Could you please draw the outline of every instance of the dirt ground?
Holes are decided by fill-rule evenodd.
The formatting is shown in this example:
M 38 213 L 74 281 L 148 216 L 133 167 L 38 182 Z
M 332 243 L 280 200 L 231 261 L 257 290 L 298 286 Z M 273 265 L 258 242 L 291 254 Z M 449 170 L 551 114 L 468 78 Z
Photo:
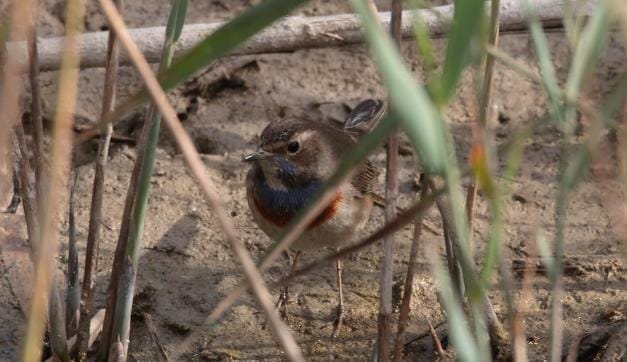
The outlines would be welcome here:
M 151 314 L 161 342 L 170 353 L 192 333 L 201 332 L 185 352 L 185 360 L 276 360 L 285 358 L 270 331 L 264 328 L 265 319 L 251 295 L 241 299 L 214 329 L 202 324 L 209 312 L 242 278 L 242 274 L 215 220 L 164 129 L 155 167 L 137 284 L 129 354 L 132 361 L 156 361 L 156 349 L 141 313 Z M 346 105 L 368 97 L 384 98 L 386 94 L 364 45 L 225 59 L 172 93 L 172 101 L 202 154 L 206 167 L 252 256 L 260 257 L 270 241 L 253 223 L 246 202 L 244 183 L 247 165 L 240 162 L 242 155 L 254 149 L 256 140 L 266 123 L 279 117 L 306 116 L 314 121 L 331 122 L 343 118 Z M 607 137 L 604 149 L 570 201 L 566 231 L 564 316 L 565 344 L 611 322 L 624 323 L 626 300 L 624 235 L 618 234 L 616 213 L 623 196 L 617 179 L 612 137 Z M 290 326 L 308 360 L 367 360 L 372 351 L 377 329 L 380 246 L 374 246 L 345 261 L 345 299 L 348 316 L 339 340 L 330 340 L 332 311 L 337 301 L 333 268 L 328 266 L 299 279 L 291 288 Z M 545 232 L 549 241 L 554 230 L 554 201 L 557 189 L 560 131 L 547 124 L 540 126 L 527 143 L 519 176 L 511 183 L 514 196 L 506 201 L 505 253 L 514 263 L 514 288 L 520 288 L 523 260 L 538 231 Z M 490 127 L 498 150 L 503 150 L 514 131 L 547 114 L 547 100 L 541 88 L 497 64 L 494 85 L 494 99 L 500 115 Z M 107 171 L 101 249 L 98 266 L 96 305 L 102 308 L 129 177 L 136 154 L 132 144 L 114 143 Z M 429 264 L 421 247 L 406 348 L 407 359 L 428 361 L 435 358 L 425 319 L 437 326 L 444 322 Z M 544 273 L 537 272 L 529 295 L 514 294 L 523 306 L 531 361 L 548 358 L 550 304 L 550 284 Z M 0 269 L 0 360 L 16 360 L 25 321 L 6 274 L 7 260 Z M 465 160 L 470 140 L 470 125 L 477 116 L 473 72 L 465 73 L 461 86 L 447 115 L 461 163 Z M 603 100 L 626 67 L 626 52 L 617 34 L 612 36 L 594 76 L 585 85 L 585 94 L 593 100 Z M 96 143 L 92 141 L 77 151 L 78 179 L 76 208 L 79 246 L 82 260 L 86 238 Z M 92 69 L 81 72 L 78 117 L 82 124 L 94 122 L 99 116 L 104 69 Z M 188 24 L 228 19 L 257 1 L 190 1 Z M 132 27 L 165 25 L 169 2 L 127 1 L 125 18 Z M 407 205 L 416 195 L 415 179 L 421 170 L 408 146 L 402 147 L 400 181 L 401 205 Z M 527 34 L 502 35 L 500 48 L 534 68 L 535 56 Z M 42 36 L 61 34 L 63 1 L 46 0 L 40 14 Z M 560 80 L 566 79 L 571 51 L 563 33 L 548 34 L 552 55 Z M 407 261 L 412 231 L 409 227 L 397 234 L 395 276 L 399 286 L 395 295 L 397 305 Z M 487 234 L 489 215 L 485 201 L 479 196 L 473 237 L 480 257 Z M 351 11 L 345 2 L 317 0 L 298 10 L 299 15 L 321 15 Z M 45 117 L 51 119 L 56 97 L 56 73 L 42 75 Z M 141 84 L 133 68 L 121 68 L 118 98 L 123 99 Z M 88 1 L 87 31 L 97 31 L 106 25 L 95 1 Z M 115 129 L 117 135 L 136 136 L 144 110 L 139 111 Z M 405 60 L 420 82 L 420 64 L 411 40 L 402 44 Z M 383 224 L 382 211 L 376 209 L 362 236 Z M 279 261 L 268 272 L 269 281 L 280 277 L 288 270 L 284 261 Z M 422 242 L 442 249 L 442 237 L 425 231 Z M 500 317 L 507 315 L 500 291 L 491 294 Z M 371 158 L 383 170 L 384 153 L 381 149 Z M 426 220 L 432 226 L 442 225 L 434 209 Z M 444 51 L 445 39 L 434 41 L 440 59 Z M 304 262 L 311 261 L 327 252 L 305 254 Z M 585 139 L 587 120 L 581 119 L 580 139 Z M 58 259 L 65 269 L 65 256 Z M 502 165 L 504 154 L 496 155 Z M 445 325 L 437 329 L 445 335 Z

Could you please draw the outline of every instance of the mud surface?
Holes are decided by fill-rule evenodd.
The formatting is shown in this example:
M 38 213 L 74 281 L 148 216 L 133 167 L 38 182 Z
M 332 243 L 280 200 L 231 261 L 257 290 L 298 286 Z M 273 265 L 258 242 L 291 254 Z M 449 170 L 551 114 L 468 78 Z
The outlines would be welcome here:
M 142 313 L 151 314 L 160 340 L 170 354 L 192 333 L 198 336 L 183 352 L 185 360 L 257 359 L 280 359 L 285 358 L 269 329 L 264 329 L 265 318 L 250 295 L 240 300 L 213 330 L 202 323 L 210 311 L 242 278 L 242 273 L 214 217 L 183 163 L 168 133 L 164 130 L 157 156 L 145 228 L 131 332 L 130 360 L 155 361 L 157 348 L 150 336 Z M 247 168 L 239 159 L 253 149 L 261 129 L 276 117 L 305 116 L 317 122 L 333 122 L 343 117 L 347 106 L 363 98 L 387 95 L 364 46 L 353 46 L 224 59 L 172 93 L 171 100 L 195 142 L 242 239 L 254 257 L 260 257 L 270 241 L 253 223 L 245 199 L 244 179 Z M 586 333 L 612 322 L 623 321 L 626 297 L 623 234 L 616 232 L 623 200 L 611 136 L 605 138 L 593 168 L 570 198 L 566 227 L 564 318 L 565 344 L 569 345 Z M 291 286 L 290 326 L 308 359 L 366 360 L 371 353 L 377 329 L 380 246 L 372 247 L 343 262 L 347 319 L 339 340 L 330 340 L 332 312 L 337 300 L 334 269 L 330 264 L 302 278 Z M 514 288 L 520 290 L 526 255 L 532 265 L 542 266 L 531 251 L 538 231 L 552 240 L 561 132 L 545 122 L 527 142 L 519 175 L 510 185 L 514 195 L 506 200 L 504 253 L 514 262 Z M 493 95 L 500 114 L 490 126 L 498 151 L 498 165 L 503 165 L 507 146 L 516 131 L 548 113 L 547 99 L 540 88 L 517 74 L 497 64 Z M 113 146 L 106 176 L 102 243 L 98 267 L 96 305 L 102 308 L 130 173 L 136 154 L 133 145 L 115 142 Z M 421 247 L 406 348 L 408 359 L 434 360 L 432 343 L 427 334 L 427 319 L 436 326 L 444 322 L 429 264 Z M 514 292 L 514 298 L 522 304 L 531 360 L 542 360 L 548 357 L 550 308 L 550 282 L 541 270 L 533 276 L 533 288 L 526 293 Z M 15 360 L 25 320 L 5 272 L 10 266 L 5 262 L 0 280 L 0 360 Z M 447 114 L 462 164 L 471 141 L 471 125 L 478 116 L 473 72 L 468 71 Z M 593 100 L 604 100 L 627 63 L 625 50 L 616 34 L 611 39 L 594 76 L 585 83 L 585 96 Z M 96 142 L 83 146 L 75 159 L 79 169 L 76 207 L 81 260 L 86 238 Z M 82 125 L 94 122 L 99 116 L 104 69 L 81 71 L 78 117 Z M 188 23 L 226 20 L 256 1 L 190 1 Z M 165 1 L 127 1 L 125 18 L 132 27 L 164 25 L 170 8 Z M 415 180 L 421 169 L 410 150 L 401 154 L 400 203 L 405 207 L 416 195 Z M 536 67 L 534 52 L 527 34 L 502 35 L 500 48 L 530 66 Z M 547 36 L 560 81 L 565 81 L 572 52 L 563 33 L 552 33 Z M 51 36 L 62 32 L 63 1 L 46 0 L 40 15 L 42 35 Z M 395 271 L 397 305 L 413 232 L 409 226 L 397 235 Z M 482 253 L 490 215 L 484 199 L 480 195 L 476 211 L 476 224 L 473 236 L 479 257 Z M 318 0 L 297 12 L 305 16 L 349 12 L 347 3 Z M 46 118 L 52 118 L 56 96 L 57 73 L 45 73 L 42 79 Z M 123 67 L 120 72 L 119 99 L 123 99 L 141 84 L 133 68 Z M 88 1 L 87 31 L 100 30 L 106 25 L 95 1 Z M 139 132 L 142 110 L 115 128 L 119 136 L 134 136 Z M 420 82 L 420 64 L 411 41 L 402 44 L 406 62 Z M 288 271 L 284 260 L 273 265 L 267 278 L 274 281 Z M 421 243 L 442 249 L 442 237 L 425 231 Z M 382 211 L 376 209 L 362 236 L 382 225 Z M 500 292 L 491 295 L 500 317 L 508 315 Z M 426 222 L 438 229 L 442 223 L 434 209 Z M 590 120 L 581 117 L 579 136 L 584 141 Z M 384 153 L 381 148 L 371 159 L 383 170 Z M 303 263 L 310 262 L 328 251 L 304 254 Z M 440 58 L 444 52 L 445 39 L 434 42 Z M 66 257 L 58 259 L 65 269 Z M 445 325 L 437 329 L 445 335 Z

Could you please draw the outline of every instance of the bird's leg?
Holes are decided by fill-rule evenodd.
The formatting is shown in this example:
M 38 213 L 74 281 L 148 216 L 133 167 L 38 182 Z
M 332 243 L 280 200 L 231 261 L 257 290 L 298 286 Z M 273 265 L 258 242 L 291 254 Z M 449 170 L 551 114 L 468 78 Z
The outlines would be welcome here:
M 342 267 L 340 258 L 336 258 L 336 281 L 338 293 L 338 303 L 334 323 L 332 338 L 336 338 L 338 335 L 343 322 L 344 312 L 344 304 L 342 284 Z
M 287 309 L 287 305 L 289 301 L 289 292 L 288 287 L 286 284 L 281 290 L 278 301 L 277 300 L 276 306 L 279 310 L 282 319 L 287 320 L 288 316 Z M 292 274 L 296 267 L 298 259 L 300 255 L 300 251 L 296 251 L 293 258 L 290 258 L 289 252 L 285 250 L 285 254 L 290 262 L 290 267 L 289 271 L 288 276 Z

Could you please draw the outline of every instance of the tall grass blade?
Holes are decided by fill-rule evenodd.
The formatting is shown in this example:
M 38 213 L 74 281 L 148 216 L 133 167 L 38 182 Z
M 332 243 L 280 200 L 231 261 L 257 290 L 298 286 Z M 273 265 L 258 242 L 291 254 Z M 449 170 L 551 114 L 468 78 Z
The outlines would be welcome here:
M 555 272 L 551 279 L 553 287 L 551 322 L 551 361 L 557 361 L 561 359 L 563 336 L 562 303 L 561 299 L 563 292 L 562 269 L 564 249 L 564 240 L 566 220 L 566 212 L 571 192 L 582 177 L 591 159 L 591 151 L 580 147 L 573 160 L 569 160 L 568 141 L 567 137 L 571 135 L 575 119 L 575 110 L 574 103 L 577 99 L 584 79 L 593 65 L 597 62 L 601 54 L 600 52 L 605 42 L 610 23 L 608 3 L 603 1 L 593 14 L 581 35 L 580 41 L 577 45 L 574 54 L 573 62 L 570 69 L 565 90 L 567 101 L 564 118 L 569 126 L 562 148 L 562 168 L 560 178 L 560 186 L 555 205 L 555 220 L 556 230 L 553 245 L 555 260 Z M 600 129 L 605 122 L 602 117 L 598 117 L 596 129 Z
M 602 53 L 602 50 L 605 44 L 610 24 L 610 17 L 609 8 L 607 2 L 602 2 L 590 18 L 581 35 L 580 41 L 577 46 L 573 55 L 573 61 L 569 73 L 565 89 L 568 100 L 575 103 L 585 77 L 594 66 Z
M 146 122 L 150 122 L 151 126 L 146 147 L 141 158 L 142 165 L 130 225 L 130 230 L 123 262 L 120 264 L 122 269 L 114 313 L 113 329 L 111 333 L 113 341 L 122 340 L 125 356 L 128 349 L 131 311 L 132 307 L 134 286 L 136 275 L 138 269 L 139 253 L 142 237 L 145 216 L 150 188 L 150 184 L 159 134 L 161 117 L 154 104 L 152 104 L 147 115 Z M 175 46 L 184 24 L 187 7 L 187 0 L 178 0 L 173 3 L 166 29 L 164 49 L 160 66 L 161 71 L 168 69 L 172 62 Z
M 547 39 L 543 29 L 538 19 L 534 17 L 529 0 L 525 0 L 525 9 L 528 17 L 530 33 L 538 59 L 542 83 L 549 97 L 551 104 L 551 112 L 556 121 L 564 122 L 564 118 L 560 93 L 560 89 L 551 57 Z
M 483 360 L 478 347 L 469 328 L 462 309 L 462 302 L 454 292 L 451 287 L 453 283 L 448 274 L 443 268 L 438 256 L 433 251 L 430 259 L 432 262 L 433 274 L 436 279 L 441 302 L 446 310 L 449 327 L 448 328 L 456 353 L 456 358 L 462 361 L 479 361 Z
M 69 204 L 68 229 L 68 254 L 67 277 L 66 316 L 66 334 L 71 336 L 78 330 L 80 299 L 80 285 L 79 270 L 78 251 L 76 245 L 75 203 L 75 192 L 77 180 L 77 171 L 74 175 L 70 189 Z
M 436 80 L 437 74 L 436 75 L 437 65 L 433 51 L 433 45 L 426 26 L 423 20 L 417 14 L 413 20 L 413 27 L 416 46 L 422 61 L 422 68 L 426 76 L 426 81 L 427 87 L 433 95 L 434 90 L 430 89 Z M 419 8 L 424 6 L 423 0 L 411 0 L 410 3 L 413 8 Z
M 464 68 L 473 61 L 471 52 L 473 41 L 479 34 L 484 17 L 484 1 L 480 0 L 456 0 L 453 20 L 449 34 L 447 48 L 441 80 L 436 90 L 434 99 L 438 105 L 443 106 L 449 101 L 453 94 L 459 79 Z

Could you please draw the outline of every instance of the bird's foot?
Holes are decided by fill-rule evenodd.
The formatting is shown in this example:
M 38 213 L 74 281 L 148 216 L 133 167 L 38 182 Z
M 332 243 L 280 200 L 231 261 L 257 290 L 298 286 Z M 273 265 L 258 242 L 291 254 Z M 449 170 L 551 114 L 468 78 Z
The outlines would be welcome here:
M 288 313 L 287 307 L 289 302 L 289 297 L 288 288 L 284 287 L 281 291 L 279 298 L 276 304 L 275 305 L 279 312 L 280 317 L 285 321 L 287 321 L 289 316 Z

